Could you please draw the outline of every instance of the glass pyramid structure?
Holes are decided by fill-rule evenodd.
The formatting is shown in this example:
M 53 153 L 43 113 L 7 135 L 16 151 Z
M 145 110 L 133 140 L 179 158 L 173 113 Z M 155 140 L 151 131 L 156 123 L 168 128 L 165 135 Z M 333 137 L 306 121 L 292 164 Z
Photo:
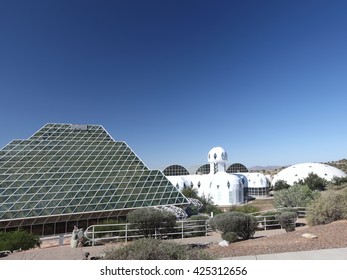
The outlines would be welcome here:
M 183 205 L 189 202 L 168 180 L 160 171 L 148 169 L 126 143 L 115 141 L 101 125 L 48 124 L 26 140 L 14 140 L 0 150 L 0 229 L 75 221 L 114 217 L 125 213 L 134 208 L 171 205 Z

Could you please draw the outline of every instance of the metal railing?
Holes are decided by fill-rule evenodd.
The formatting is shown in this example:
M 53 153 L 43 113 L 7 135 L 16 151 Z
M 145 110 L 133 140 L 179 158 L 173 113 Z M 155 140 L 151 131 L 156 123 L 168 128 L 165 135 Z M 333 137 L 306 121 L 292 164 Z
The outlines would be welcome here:
M 302 207 L 294 207 L 290 208 L 283 208 L 275 209 L 264 211 L 253 213 L 252 213 L 255 217 L 259 224 L 257 228 L 267 230 L 269 229 L 282 228 L 278 221 L 277 217 L 276 219 L 276 214 L 285 211 L 295 211 L 297 214 L 298 218 L 302 218 L 306 217 L 306 208 Z M 293 224 L 296 224 L 298 221 L 298 219 L 294 219 L 296 220 L 293 220 Z
M 94 245 L 98 243 L 110 242 L 127 241 L 139 238 L 144 237 L 144 234 L 141 234 L 139 230 L 135 225 L 128 223 L 124 223 L 120 224 L 105 224 L 91 225 L 85 230 L 84 235 L 87 239 L 87 243 Z M 176 226 L 169 232 L 165 232 L 165 228 L 160 228 L 149 234 L 155 238 L 183 238 L 195 236 L 207 236 L 211 230 L 210 229 L 206 220 L 182 220 L 176 222 Z

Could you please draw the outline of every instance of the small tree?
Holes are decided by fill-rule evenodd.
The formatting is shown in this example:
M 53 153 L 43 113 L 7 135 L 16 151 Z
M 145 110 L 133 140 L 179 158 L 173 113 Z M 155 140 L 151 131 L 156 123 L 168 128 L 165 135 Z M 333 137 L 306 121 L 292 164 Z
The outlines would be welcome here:
M 172 213 L 168 211 L 154 208 L 142 208 L 133 211 L 127 215 L 128 222 L 132 223 L 139 230 L 140 234 L 142 234 L 146 237 L 152 237 L 156 233 L 160 235 L 164 234 L 168 232 L 174 228 L 176 223 L 176 216 Z
M 257 224 L 255 217 L 252 215 L 239 212 L 229 212 L 225 213 L 219 214 L 214 217 L 210 219 L 210 224 L 213 230 L 223 232 L 221 233 L 225 234 L 229 232 L 233 232 L 236 233 L 238 237 L 244 239 L 248 239 L 254 235 Z
M 198 194 L 198 190 L 195 188 L 188 187 L 186 188 L 185 188 L 181 191 L 184 196 L 188 198 L 192 198 L 197 199 L 202 203 L 202 207 L 199 209 L 196 208 L 198 207 L 192 206 L 189 207 L 187 212 L 189 211 L 188 215 L 195 215 L 199 213 L 204 213 L 209 214 L 212 212 L 214 215 L 222 213 L 222 212 L 214 203 L 211 195 L 204 195 L 204 194 L 200 196 Z
M 312 172 L 310 173 L 309 173 L 307 177 L 302 180 L 300 180 L 296 183 L 300 185 L 305 185 L 309 187 L 311 190 L 315 190 L 322 191 L 328 186 L 328 182 L 324 179 L 320 177 L 316 174 Z
M 290 185 L 284 180 L 280 180 L 276 181 L 276 182 L 274 186 L 274 191 L 277 191 L 290 188 Z

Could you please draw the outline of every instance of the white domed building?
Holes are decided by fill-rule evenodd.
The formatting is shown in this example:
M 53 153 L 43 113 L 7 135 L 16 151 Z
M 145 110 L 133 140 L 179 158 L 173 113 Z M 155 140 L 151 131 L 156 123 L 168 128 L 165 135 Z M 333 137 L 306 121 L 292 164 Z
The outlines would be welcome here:
M 341 170 L 335 167 L 326 164 L 316 163 L 302 163 L 300 164 L 293 165 L 284 169 L 278 173 L 273 177 L 272 183 L 273 187 L 277 181 L 282 180 L 287 182 L 287 184 L 292 185 L 300 180 L 305 179 L 311 172 L 326 180 L 331 181 L 335 177 L 343 178 L 347 176 L 347 174 Z
M 179 189 L 190 187 L 197 189 L 199 195 L 211 196 L 215 204 L 221 206 L 229 206 L 243 204 L 247 197 L 248 191 L 248 187 L 257 190 L 256 194 L 261 194 L 261 196 L 266 196 L 269 188 L 268 181 L 264 175 L 259 173 L 228 173 L 227 170 L 226 165 L 228 158 L 227 152 L 221 147 L 214 147 L 209 152 L 207 157 L 208 161 L 208 164 L 202 166 L 197 170 L 195 174 L 190 174 L 184 167 L 177 165 L 170 166 L 163 171 L 169 181 Z

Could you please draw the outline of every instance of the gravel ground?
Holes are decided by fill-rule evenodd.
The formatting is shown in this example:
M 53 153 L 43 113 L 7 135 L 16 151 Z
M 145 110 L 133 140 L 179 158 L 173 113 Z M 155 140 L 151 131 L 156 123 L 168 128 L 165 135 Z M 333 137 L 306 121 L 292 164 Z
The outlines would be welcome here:
M 296 229 L 296 231 L 287 233 L 282 229 L 278 234 L 270 236 L 262 235 L 258 232 L 255 238 L 230 244 L 228 247 L 221 247 L 217 244 L 212 244 L 206 249 L 210 254 L 216 258 L 222 258 L 239 256 L 256 255 L 289 252 L 300 251 L 304 251 L 333 248 L 343 248 L 347 247 L 347 220 L 344 220 L 338 221 L 325 225 L 313 226 L 305 226 Z M 310 233 L 316 235 L 318 238 L 310 239 L 301 236 L 305 233 Z
M 342 220 L 327 225 L 315 226 L 307 226 L 297 227 L 295 232 L 286 233 L 283 229 L 270 230 L 266 231 L 256 231 L 255 238 L 230 244 L 228 247 L 220 247 L 218 244 L 221 240 L 220 234 L 212 232 L 208 237 L 197 237 L 173 240 L 181 244 L 210 244 L 205 250 L 215 258 L 225 258 L 252 255 L 257 255 L 278 253 L 337 248 L 347 248 L 347 220 Z M 89 252 L 91 256 L 98 256 L 102 254 L 108 246 L 115 246 L 111 244 L 110 245 L 78 248 L 71 248 L 70 245 L 37 248 L 30 250 L 11 254 L 8 256 L 0 259 L 1 260 L 82 260 L 84 252 Z M 308 239 L 301 236 L 305 233 L 312 233 L 318 237 L 314 239 Z

